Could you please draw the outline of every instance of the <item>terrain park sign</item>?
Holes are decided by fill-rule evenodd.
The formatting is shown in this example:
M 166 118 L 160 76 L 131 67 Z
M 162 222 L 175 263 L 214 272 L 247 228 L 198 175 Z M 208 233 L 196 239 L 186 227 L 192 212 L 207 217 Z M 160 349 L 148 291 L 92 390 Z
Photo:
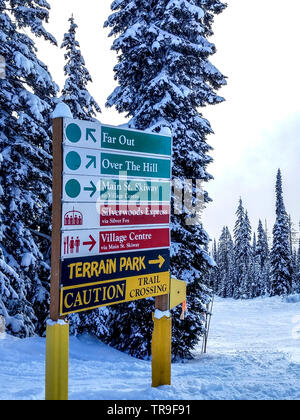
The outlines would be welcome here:
M 106 125 L 98 123 L 64 118 L 62 124 L 60 210 L 60 268 L 59 311 L 60 317 L 69 314 L 141 299 L 168 295 L 170 291 L 170 209 L 172 138 L 168 136 Z

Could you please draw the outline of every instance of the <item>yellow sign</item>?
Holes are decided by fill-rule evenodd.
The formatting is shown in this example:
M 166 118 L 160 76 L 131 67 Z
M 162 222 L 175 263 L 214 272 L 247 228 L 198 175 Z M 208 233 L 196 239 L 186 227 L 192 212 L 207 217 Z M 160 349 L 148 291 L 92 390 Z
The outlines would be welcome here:
M 171 279 L 170 298 L 170 309 L 172 309 L 177 306 L 184 302 L 186 300 L 187 286 L 186 282 L 181 280 L 178 280 L 173 278 Z
M 65 287 L 61 289 L 61 296 L 60 311 L 62 316 L 69 314 L 98 308 L 104 306 L 110 306 L 116 304 L 169 294 L 170 288 L 170 272 L 163 272 L 161 273 L 149 274 L 103 282 L 84 284 Z

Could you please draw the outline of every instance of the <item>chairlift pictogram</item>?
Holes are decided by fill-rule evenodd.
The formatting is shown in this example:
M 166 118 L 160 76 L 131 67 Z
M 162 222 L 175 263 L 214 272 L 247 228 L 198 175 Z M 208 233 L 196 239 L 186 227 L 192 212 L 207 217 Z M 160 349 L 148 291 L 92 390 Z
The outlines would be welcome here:
M 72 211 L 68 211 L 64 216 L 64 225 L 67 226 L 82 226 L 83 224 L 83 216 L 81 212 L 76 210 L 75 211 L 74 207 Z

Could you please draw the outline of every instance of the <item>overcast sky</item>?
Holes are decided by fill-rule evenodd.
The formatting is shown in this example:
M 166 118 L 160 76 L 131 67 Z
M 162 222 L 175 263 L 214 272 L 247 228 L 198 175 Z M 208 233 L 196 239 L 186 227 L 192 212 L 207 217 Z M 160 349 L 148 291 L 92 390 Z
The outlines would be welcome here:
M 286 209 L 291 214 L 297 229 L 300 218 L 299 198 L 300 160 L 300 23 L 300 4 L 299 0 L 244 0 L 228 0 L 228 8 L 216 18 L 214 27 L 215 35 L 211 40 L 216 43 L 217 53 L 211 60 L 228 78 L 228 86 L 220 91 L 227 101 L 223 104 L 204 108 L 202 113 L 210 122 L 216 134 L 207 139 L 215 149 L 213 153 L 214 162 L 209 169 L 215 180 L 205 186 L 214 201 L 208 207 L 204 216 L 205 227 L 212 238 L 219 237 L 222 226 L 227 225 L 233 229 L 238 201 L 241 196 L 248 211 L 253 228 L 257 228 L 258 218 L 267 219 L 271 231 L 274 222 L 275 200 L 274 186 L 277 169 L 282 168 Z M 109 14 L 112 0 L 50 0 L 52 7 L 48 29 L 57 39 L 60 45 L 68 26 L 68 19 L 73 12 L 78 26 L 78 37 L 83 55 L 94 82 L 90 87 L 90 91 L 104 111 L 99 117 L 103 123 L 117 125 L 125 122 L 124 116 L 104 107 L 106 99 L 115 87 L 113 67 L 116 63 L 116 54 L 110 50 L 112 39 L 107 37 L 109 31 L 103 28 L 103 23 Z M 40 57 L 49 67 L 56 82 L 62 87 L 64 83 L 63 67 L 64 63 L 63 52 L 44 43 L 39 42 Z

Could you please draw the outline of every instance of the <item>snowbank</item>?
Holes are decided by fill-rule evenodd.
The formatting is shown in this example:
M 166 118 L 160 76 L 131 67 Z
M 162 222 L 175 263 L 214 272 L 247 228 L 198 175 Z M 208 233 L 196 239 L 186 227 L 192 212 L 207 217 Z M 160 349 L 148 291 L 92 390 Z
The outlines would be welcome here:
M 69 399 L 101 400 L 233 400 L 255 399 L 260 400 L 300 400 L 300 305 L 299 301 L 291 305 L 280 298 L 260 298 L 241 301 L 216 299 L 207 356 L 201 355 L 201 342 L 195 352 L 195 360 L 183 364 L 179 363 L 172 366 L 172 386 L 166 386 L 153 389 L 151 385 L 151 362 L 134 359 L 107 346 L 90 336 L 70 337 Z M 45 339 L 35 338 L 22 340 L 6 335 L 5 339 L 0 339 L 0 384 L 1 390 L 0 399 L 44 399 Z

